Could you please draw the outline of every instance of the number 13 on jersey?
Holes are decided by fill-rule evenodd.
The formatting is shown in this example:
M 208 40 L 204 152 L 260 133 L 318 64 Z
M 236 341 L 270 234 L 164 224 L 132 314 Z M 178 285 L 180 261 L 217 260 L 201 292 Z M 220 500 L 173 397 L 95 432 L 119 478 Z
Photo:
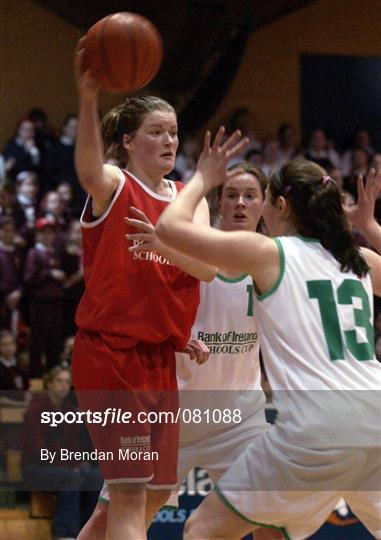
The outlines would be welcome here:
M 329 280 L 321 280 L 307 281 L 307 288 L 310 300 L 316 299 L 318 303 L 323 329 L 331 361 L 332 360 L 344 360 L 345 356 L 342 336 L 344 336 L 345 342 L 348 349 L 358 361 L 374 359 L 374 331 L 368 294 L 360 281 L 353 279 L 345 279 L 337 289 L 337 300 L 336 302 L 332 282 Z M 338 313 L 338 305 L 353 305 L 354 327 L 342 331 Z M 365 329 L 366 341 L 362 342 L 357 342 L 356 327 Z M 355 307 L 354 302 L 355 298 L 359 299 L 362 305 L 361 308 Z

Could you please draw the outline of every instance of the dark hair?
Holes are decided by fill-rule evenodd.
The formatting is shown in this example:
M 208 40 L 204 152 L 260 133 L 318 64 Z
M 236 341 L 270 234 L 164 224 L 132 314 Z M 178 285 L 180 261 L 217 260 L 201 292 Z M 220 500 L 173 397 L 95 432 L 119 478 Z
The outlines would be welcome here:
M 2 191 L 12 195 L 16 195 L 17 192 L 15 184 L 8 181 L 2 186 Z
M 48 118 L 46 112 L 42 109 L 38 107 L 35 107 L 30 110 L 28 114 L 28 118 L 34 122 L 35 120 L 39 120 L 43 122 L 44 123 L 46 123 Z
M 72 119 L 78 119 L 78 115 L 74 114 L 67 114 L 64 119 L 61 126 L 61 130 L 63 130 L 68 124 Z
M 243 127 L 242 124 L 242 118 L 246 117 L 250 114 L 250 110 L 248 108 L 244 107 L 240 107 L 240 108 L 235 109 L 231 114 L 227 122 L 226 131 L 228 134 L 232 134 L 236 129 L 241 129 L 241 132 Z
M 137 96 L 135 97 L 127 98 L 125 102 L 112 109 L 106 114 L 101 123 L 101 132 L 106 158 L 114 158 L 122 167 L 126 164 L 128 160 L 127 152 L 122 143 L 124 134 L 129 134 L 132 138 L 143 122 L 146 115 L 157 110 L 161 110 L 175 113 L 174 109 L 167 101 L 155 96 Z
M 27 122 L 32 124 L 34 128 L 34 123 L 32 119 L 29 117 L 22 117 L 18 119 L 16 123 L 16 132 L 17 134 L 22 124 Z
M 293 125 L 291 123 L 287 122 L 283 123 L 278 126 L 278 136 L 280 139 L 283 138 L 284 135 L 290 128 L 293 129 Z
M 281 169 L 273 174 L 270 179 L 269 190 L 273 204 L 280 195 L 286 197 L 291 208 L 293 221 L 298 233 L 303 236 L 318 239 L 325 249 L 329 251 L 341 265 L 341 270 L 346 272 L 350 270 L 360 277 L 368 274 L 369 268 L 355 241 L 342 207 L 341 194 L 335 182 L 330 179 L 327 182 L 326 171 L 315 163 L 305 160 L 292 160 L 284 165 Z

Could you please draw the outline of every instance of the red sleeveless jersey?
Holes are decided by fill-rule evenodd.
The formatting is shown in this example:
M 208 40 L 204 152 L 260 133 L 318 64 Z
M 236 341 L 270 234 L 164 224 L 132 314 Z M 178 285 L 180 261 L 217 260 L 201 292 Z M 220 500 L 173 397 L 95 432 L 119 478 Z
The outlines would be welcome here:
M 102 216 L 94 220 L 91 213 L 91 198 L 87 201 L 81 220 L 83 239 L 85 291 L 77 310 L 76 323 L 80 329 L 98 332 L 116 348 L 133 347 L 137 342 L 154 343 L 171 342 L 177 350 L 182 350 L 188 340 L 199 302 L 199 281 L 179 269 L 167 259 L 155 252 L 131 253 L 128 249 L 132 243 L 125 238 L 126 233 L 136 233 L 136 230 L 126 224 L 124 218 L 131 215 L 129 207 L 133 206 L 143 211 L 151 222 L 155 224 L 168 203 L 175 198 L 177 193 L 184 186 L 179 182 L 171 182 L 173 198 L 161 196 L 151 190 L 137 178 L 124 171 L 119 185 L 108 208 Z

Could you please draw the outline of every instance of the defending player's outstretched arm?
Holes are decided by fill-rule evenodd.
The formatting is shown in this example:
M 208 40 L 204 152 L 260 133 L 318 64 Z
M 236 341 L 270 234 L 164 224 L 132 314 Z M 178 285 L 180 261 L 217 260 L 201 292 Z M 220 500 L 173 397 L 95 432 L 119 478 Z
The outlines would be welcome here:
M 200 224 L 193 223 L 193 215 L 200 201 L 212 188 L 224 183 L 234 171 L 230 172 L 226 170 L 228 162 L 241 151 L 247 143 L 238 130 L 222 144 L 224 133 L 224 128 L 220 128 L 212 145 L 209 131 L 205 136 L 204 147 L 198 163 L 196 172 L 192 179 L 173 202 L 165 209 L 156 226 L 156 233 L 161 241 L 173 248 L 208 264 L 234 271 L 240 271 L 252 275 L 259 290 L 263 292 L 269 289 L 276 281 L 279 274 L 280 262 L 278 249 L 274 240 L 257 233 L 244 231 L 226 232 L 210 228 Z
M 126 222 L 137 229 L 137 233 L 126 235 L 127 240 L 137 241 L 141 243 L 133 245 L 128 250 L 132 252 L 147 251 L 156 251 L 167 258 L 180 269 L 192 276 L 203 281 L 209 282 L 217 275 L 217 268 L 213 266 L 184 254 L 160 241 L 157 237 L 155 227 L 143 212 L 136 208 L 130 207 L 131 213 L 136 216 L 136 219 L 132 218 L 125 218 Z M 196 211 L 194 222 L 208 225 L 209 219 L 209 212 L 205 198 L 199 205 Z

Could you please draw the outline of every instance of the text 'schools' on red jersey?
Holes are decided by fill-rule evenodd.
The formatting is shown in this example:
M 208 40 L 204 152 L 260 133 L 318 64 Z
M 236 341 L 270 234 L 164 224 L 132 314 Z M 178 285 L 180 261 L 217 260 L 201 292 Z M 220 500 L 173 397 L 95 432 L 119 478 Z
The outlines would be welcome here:
M 115 346 L 132 347 L 138 342 L 155 343 L 170 341 L 177 350 L 182 350 L 187 342 L 196 313 L 199 300 L 199 281 L 178 268 L 166 258 L 155 252 L 143 252 L 133 253 L 128 250 L 132 243 L 125 238 L 126 233 L 133 233 L 137 230 L 125 224 L 124 217 L 131 217 L 130 205 L 144 212 L 150 221 L 155 224 L 168 203 L 176 197 L 178 191 L 184 187 L 182 183 L 170 181 L 173 197 L 160 196 L 131 174 L 123 170 L 121 180 L 108 208 L 99 218 L 93 218 L 91 211 L 91 197 L 88 198 L 81 220 L 83 239 L 85 292 L 78 307 L 76 321 L 79 329 L 98 332 Z

